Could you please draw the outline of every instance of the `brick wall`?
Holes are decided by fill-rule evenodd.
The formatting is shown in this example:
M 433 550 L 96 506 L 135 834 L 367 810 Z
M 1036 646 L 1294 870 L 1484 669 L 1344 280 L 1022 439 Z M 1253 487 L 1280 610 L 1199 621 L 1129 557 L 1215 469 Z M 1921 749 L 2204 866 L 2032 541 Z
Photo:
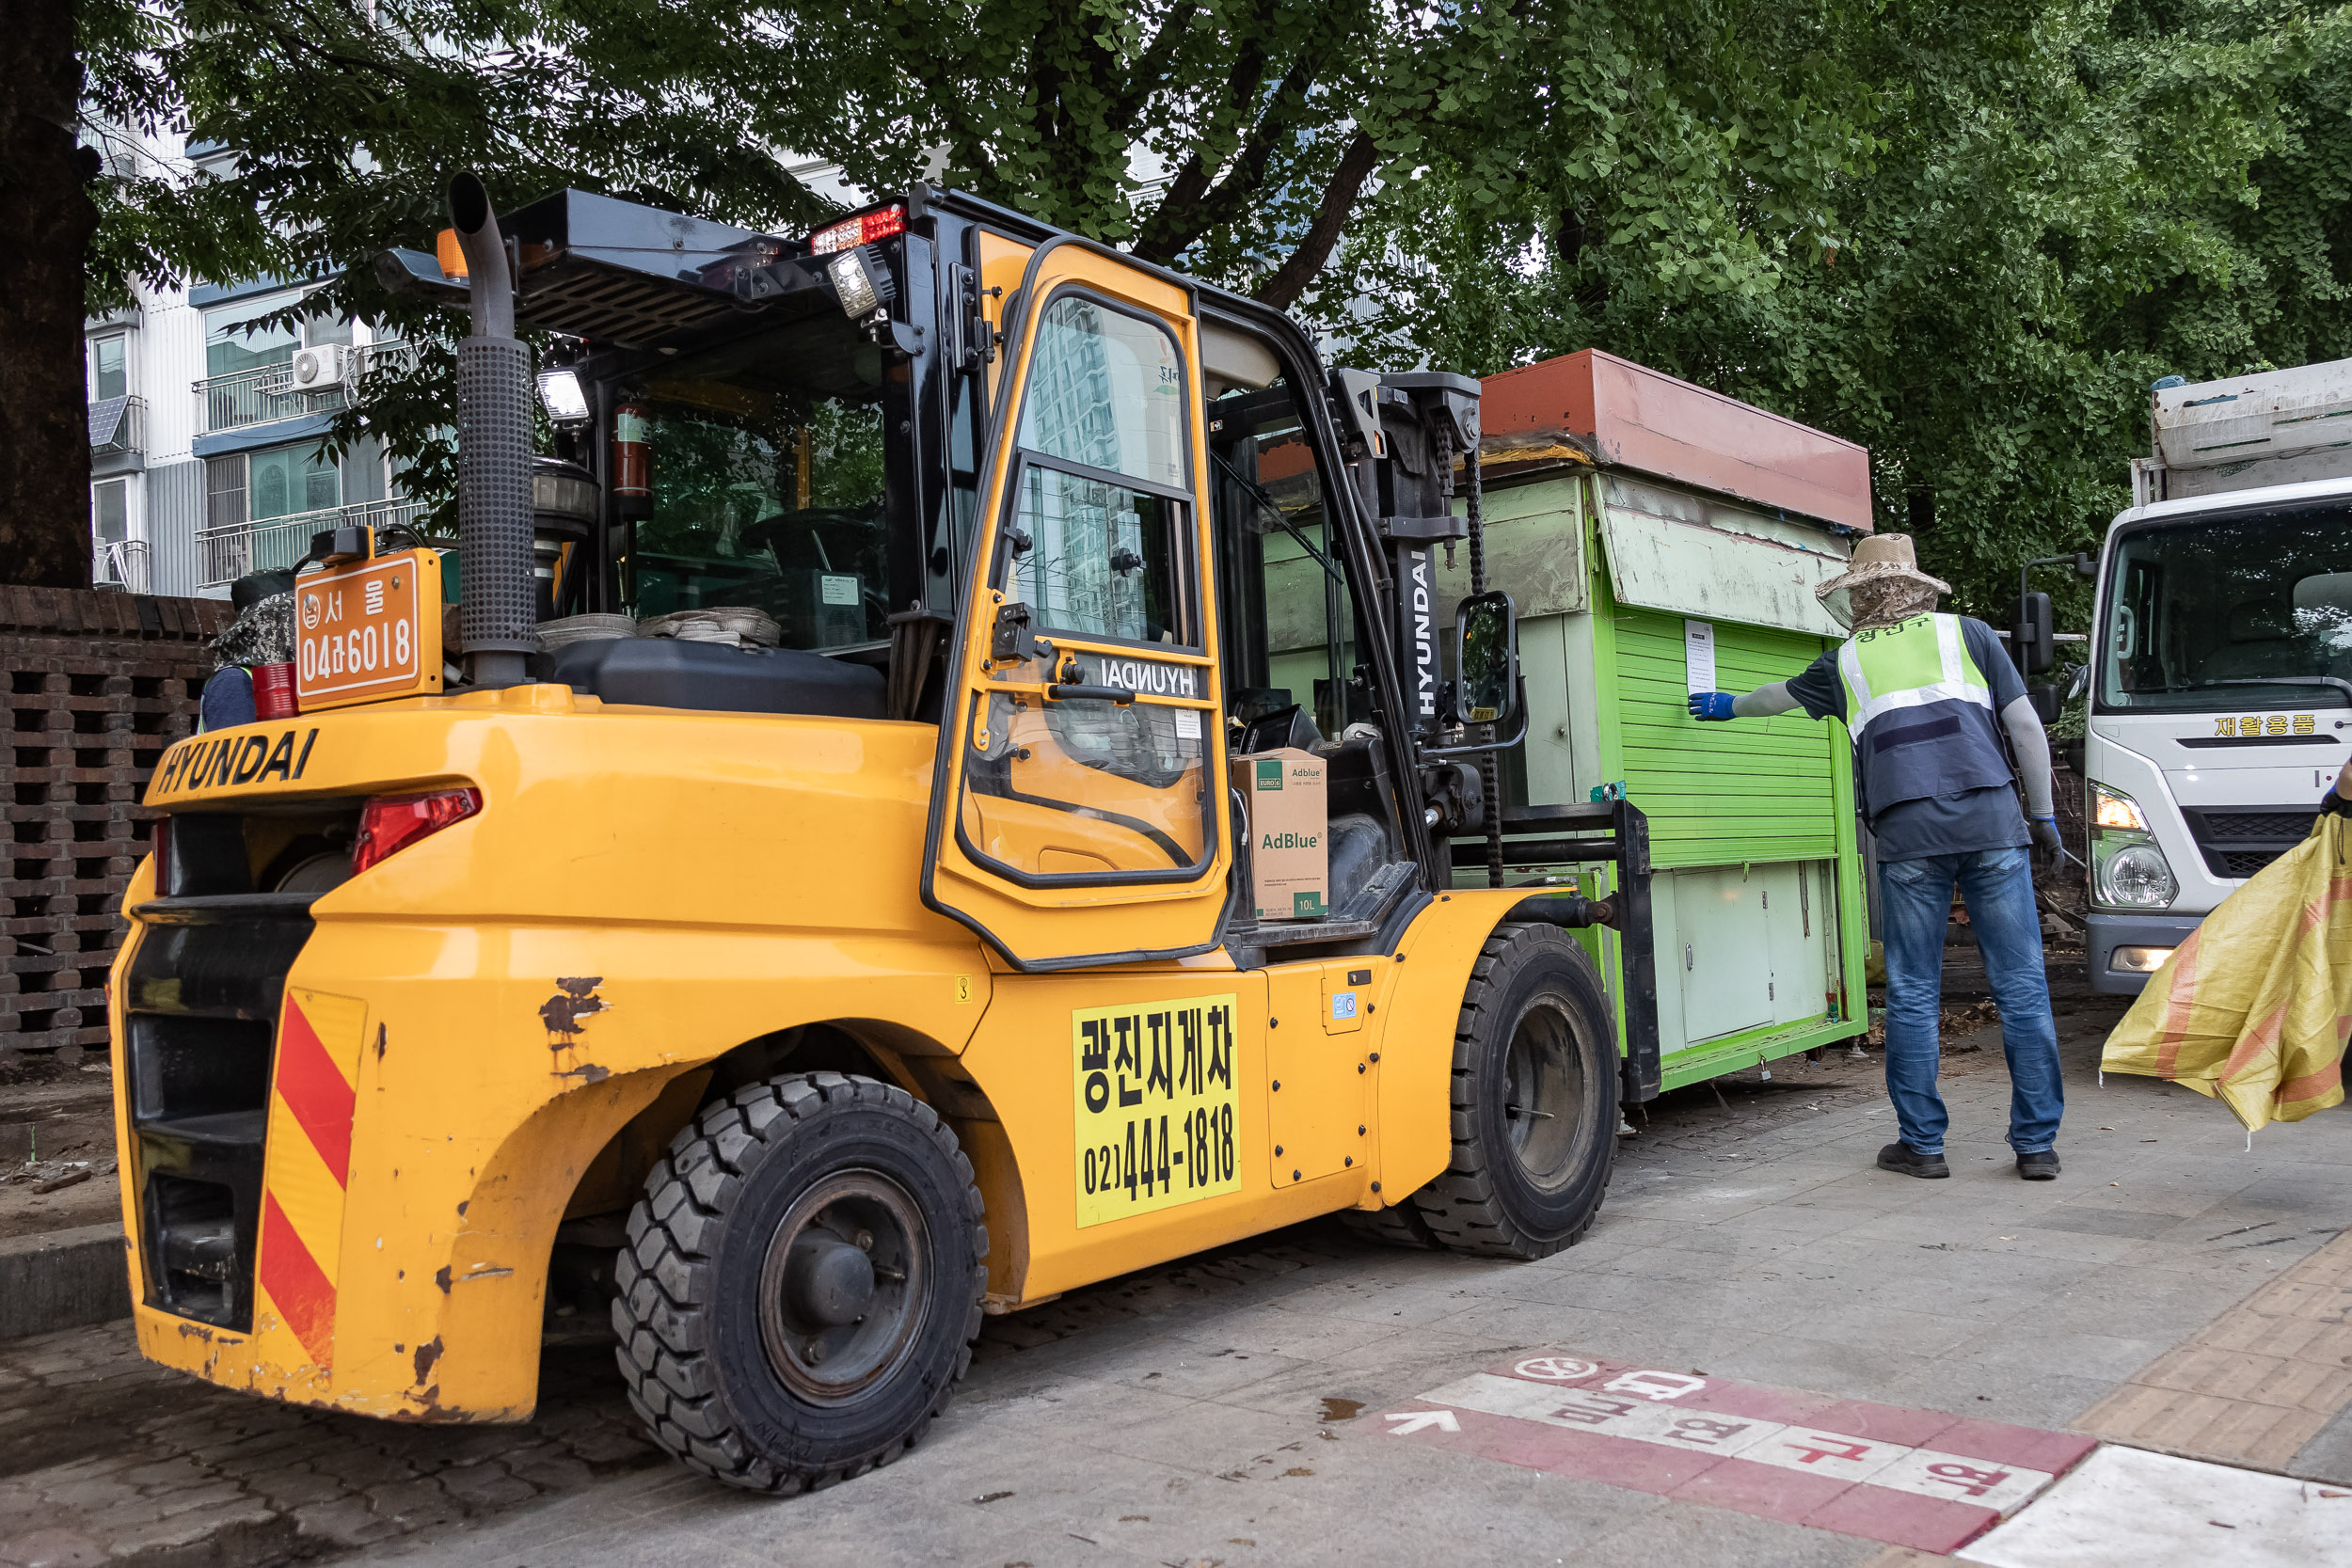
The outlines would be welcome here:
M 120 898 L 149 842 L 152 817 L 138 805 L 151 771 L 167 744 L 194 732 L 200 687 L 213 667 L 203 641 L 232 618 L 227 602 L 0 585 L 0 800 L 8 824 L 0 866 L 0 1055 L 14 1050 L 102 1046 L 107 1040 L 103 991 L 107 969 L 123 935 Z

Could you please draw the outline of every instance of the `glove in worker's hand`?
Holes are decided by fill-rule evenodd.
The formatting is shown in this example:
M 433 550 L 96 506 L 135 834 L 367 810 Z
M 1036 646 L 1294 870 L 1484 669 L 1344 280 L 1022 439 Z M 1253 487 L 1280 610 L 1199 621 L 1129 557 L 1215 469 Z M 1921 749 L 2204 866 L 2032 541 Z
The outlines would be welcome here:
M 1735 717 L 1734 705 L 1736 699 L 1733 693 L 1721 691 L 1691 692 L 1688 701 L 1689 711 L 1694 719 L 1702 721 L 1729 721 Z
M 2029 832 L 2034 847 L 2056 854 L 2062 849 L 2063 841 L 2053 816 L 2036 816 L 2029 819 Z

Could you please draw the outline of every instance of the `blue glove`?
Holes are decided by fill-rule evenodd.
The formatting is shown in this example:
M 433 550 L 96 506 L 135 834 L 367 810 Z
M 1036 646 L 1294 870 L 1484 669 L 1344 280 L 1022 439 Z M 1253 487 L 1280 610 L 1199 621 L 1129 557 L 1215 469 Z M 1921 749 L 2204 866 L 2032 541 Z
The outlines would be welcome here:
M 2062 849 L 2063 841 L 2053 816 L 2042 816 L 2029 818 L 2029 834 L 2035 847 L 2043 850 L 2056 852 Z
M 1702 721 L 1729 721 L 1735 718 L 1734 708 L 1735 697 L 1732 693 L 1721 691 L 1693 692 L 1689 696 L 1688 708 L 1692 718 Z

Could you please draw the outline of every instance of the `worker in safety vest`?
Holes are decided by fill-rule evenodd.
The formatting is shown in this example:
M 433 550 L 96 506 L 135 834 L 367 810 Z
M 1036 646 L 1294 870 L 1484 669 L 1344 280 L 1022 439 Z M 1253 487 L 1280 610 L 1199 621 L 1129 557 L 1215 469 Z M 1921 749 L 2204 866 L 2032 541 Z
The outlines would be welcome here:
M 1820 585 L 1816 596 L 1853 635 L 1795 677 L 1740 695 L 1718 691 L 1691 694 L 1690 713 L 1703 721 L 1770 717 L 1801 708 L 1812 719 L 1842 718 L 1852 736 L 1857 801 L 1876 839 L 1886 977 L 1886 1077 L 1900 1136 L 1879 1152 L 1878 1167 L 1922 1178 L 1946 1178 L 1947 1110 L 1937 1089 L 1941 963 L 1954 885 L 1964 898 L 1998 1010 L 2012 1090 L 2010 1135 L 2020 1177 L 2055 1180 L 2063 1094 L 2027 848 L 2058 849 L 2048 744 L 2018 673 L 1985 624 L 1933 610 L 1948 585 L 1918 570 L 1911 538 L 1886 534 L 1859 541 L 1847 572 Z M 2011 754 L 2026 803 L 2021 815 L 2012 784 Z M 2005 755 L 1995 720 L 2010 744 Z

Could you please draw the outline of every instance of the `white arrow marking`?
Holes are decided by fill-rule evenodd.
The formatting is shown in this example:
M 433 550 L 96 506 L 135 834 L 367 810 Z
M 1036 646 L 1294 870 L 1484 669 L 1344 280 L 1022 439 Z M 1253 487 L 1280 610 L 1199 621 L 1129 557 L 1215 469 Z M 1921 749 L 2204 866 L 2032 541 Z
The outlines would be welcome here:
M 1458 1433 L 1460 1429 L 1457 1419 L 1450 1410 L 1439 1410 L 1387 1414 L 1382 1418 L 1400 1424 L 1390 1429 L 1392 1435 L 1402 1435 L 1432 1428 L 1442 1432 Z

